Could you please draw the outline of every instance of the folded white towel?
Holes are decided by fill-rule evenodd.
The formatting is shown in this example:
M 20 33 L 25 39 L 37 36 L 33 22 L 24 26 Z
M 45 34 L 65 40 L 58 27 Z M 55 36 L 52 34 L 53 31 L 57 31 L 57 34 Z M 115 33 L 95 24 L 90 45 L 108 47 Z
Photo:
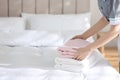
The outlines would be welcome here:
M 82 66 L 71 65 L 61 64 L 63 65 L 56 64 L 54 67 L 57 69 L 59 69 L 72 72 L 79 72 L 77 73 L 90 69 L 86 67 L 85 67 L 81 65 Z
M 66 58 L 58 57 L 55 59 L 55 63 L 58 64 L 63 65 L 61 64 L 74 65 L 79 65 L 77 66 L 82 65 L 83 65 L 83 61 L 79 61 L 74 59 Z
M 55 60 L 56 65 L 55 66 L 56 69 L 60 69 L 69 71 L 78 72 L 86 70 L 93 67 L 101 58 L 99 53 L 98 55 L 98 51 L 93 51 L 92 53 L 87 56 L 84 60 L 80 61 L 72 59 L 67 58 L 57 57 Z

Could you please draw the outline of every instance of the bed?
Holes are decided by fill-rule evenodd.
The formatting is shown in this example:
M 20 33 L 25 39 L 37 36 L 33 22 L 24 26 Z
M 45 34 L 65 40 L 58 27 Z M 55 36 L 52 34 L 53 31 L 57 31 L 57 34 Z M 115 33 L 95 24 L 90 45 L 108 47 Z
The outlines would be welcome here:
M 1 15 L 0 22 L 0 80 L 120 80 L 120 78 L 119 74 L 108 62 L 101 54 L 97 49 L 95 53 L 97 54 L 96 59 L 99 58 L 99 60 L 94 66 L 87 70 L 83 71 L 70 71 L 66 70 L 58 69 L 54 67 L 55 63 L 55 58 L 59 56 L 59 55 L 56 49 L 61 46 L 72 37 L 75 35 L 83 33 L 85 31 L 90 28 L 90 17 L 89 8 L 90 2 L 87 0 L 82 1 L 80 0 L 29 0 L 31 1 L 23 0 L 0 0 L 0 17 Z M 93 37 L 92 37 L 88 39 L 89 43 L 94 41 Z
M 25 47 L 13 47 L 15 48 L 8 47 L 4 46 L 6 47 L 1 46 L 3 47 L 0 47 L 1 51 L 0 52 L 0 79 L 3 80 L 36 80 L 34 79 L 39 80 L 62 80 L 60 79 L 67 80 L 97 80 L 107 80 L 105 79 L 114 80 L 119 80 L 118 75 L 119 77 L 119 75 L 115 69 L 113 69 L 109 63 L 103 58 L 102 57 L 100 62 L 95 65 L 96 66 L 84 72 L 71 72 L 63 70 L 58 69 L 54 69 L 54 60 L 57 55 L 55 50 L 48 48 L 41 48 L 41 50 L 37 48 Z M 6 50 L 6 54 L 5 52 Z M 9 51 L 9 55 L 8 53 Z M 48 54 L 49 52 L 49 56 Z

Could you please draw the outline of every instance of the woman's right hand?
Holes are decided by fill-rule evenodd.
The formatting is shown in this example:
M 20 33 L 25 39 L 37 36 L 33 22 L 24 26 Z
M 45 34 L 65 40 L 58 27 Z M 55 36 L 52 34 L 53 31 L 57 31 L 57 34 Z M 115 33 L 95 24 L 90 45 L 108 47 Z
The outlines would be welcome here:
M 70 39 L 72 40 L 77 39 L 81 39 L 86 40 L 86 37 L 85 39 L 83 35 L 77 35 L 72 38 Z

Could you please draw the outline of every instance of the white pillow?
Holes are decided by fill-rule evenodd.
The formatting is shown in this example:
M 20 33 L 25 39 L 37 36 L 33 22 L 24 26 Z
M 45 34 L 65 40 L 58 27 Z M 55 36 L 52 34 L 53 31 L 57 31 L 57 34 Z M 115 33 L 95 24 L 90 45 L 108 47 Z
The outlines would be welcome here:
M 26 17 L 26 19 L 28 23 L 28 27 L 29 25 L 28 29 L 37 30 L 62 30 L 60 31 L 65 30 L 81 30 L 82 27 L 82 31 L 84 29 L 86 29 L 90 28 L 90 13 L 77 14 L 61 15 L 54 15 L 44 14 L 46 15 L 42 14 L 41 15 L 39 14 L 38 14 L 34 15 L 36 14 L 31 14 L 23 13 L 22 15 L 25 19 Z
M 40 14 L 27 13 L 23 13 L 21 14 L 24 19 L 25 19 L 26 25 L 26 29 L 30 29 L 30 25 L 27 19 L 30 17 L 34 17 L 33 16 L 35 17 L 37 15 L 42 16 L 43 15 L 44 16 L 49 14 L 42 14 L 38 15 Z
M 18 31 L 26 29 L 25 28 L 25 20 L 23 18 L 17 17 L 7 17 L 9 18 L 6 17 L 4 18 L 0 18 L 0 31 Z

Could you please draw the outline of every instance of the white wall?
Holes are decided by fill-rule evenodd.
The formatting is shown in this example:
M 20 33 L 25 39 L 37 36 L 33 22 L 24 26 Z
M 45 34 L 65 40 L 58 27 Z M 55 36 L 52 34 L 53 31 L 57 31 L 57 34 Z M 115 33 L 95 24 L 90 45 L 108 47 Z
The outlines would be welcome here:
M 101 17 L 102 16 L 99 10 L 97 1 L 99 0 L 90 0 L 91 2 L 91 14 L 92 12 L 91 17 L 92 15 L 91 19 L 92 17 L 91 24 L 92 25 L 94 25 Z M 117 45 L 117 39 L 112 40 L 110 43 L 109 43 L 105 46 L 112 47 L 116 47 Z M 106 27 L 101 31 L 108 31 L 110 27 L 108 26 Z
M 98 0 L 91 0 L 90 2 L 91 6 L 90 4 L 91 8 L 90 9 L 92 13 L 92 22 L 91 20 L 92 25 L 98 21 L 100 19 L 101 15 L 98 8 L 97 1 Z

